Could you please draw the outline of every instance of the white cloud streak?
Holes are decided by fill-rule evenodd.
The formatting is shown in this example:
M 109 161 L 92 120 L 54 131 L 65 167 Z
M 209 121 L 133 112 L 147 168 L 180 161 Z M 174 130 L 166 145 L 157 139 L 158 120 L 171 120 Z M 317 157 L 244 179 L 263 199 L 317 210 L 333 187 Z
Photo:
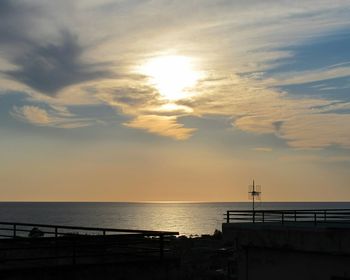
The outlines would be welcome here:
M 12 116 L 21 121 L 29 123 L 38 126 L 42 126 L 62 128 L 75 128 L 88 126 L 94 123 L 92 120 L 83 119 L 79 119 L 69 112 L 66 108 L 60 107 L 52 107 L 49 111 L 36 106 L 30 106 L 26 105 L 21 107 L 14 106 L 11 112 Z
M 146 130 L 149 132 L 173 138 L 177 140 L 185 140 L 189 138 L 195 130 L 191 128 L 186 128 L 176 122 L 176 117 L 169 116 L 149 115 L 142 115 L 137 117 L 133 120 L 124 124 L 125 126 L 134 128 L 138 128 Z
M 318 69 L 306 71 L 295 72 L 291 72 L 281 75 L 277 75 L 272 78 L 265 81 L 266 85 L 272 86 L 293 85 L 298 84 L 302 84 L 314 82 L 337 78 L 350 77 L 350 67 L 328 67 L 324 69 Z

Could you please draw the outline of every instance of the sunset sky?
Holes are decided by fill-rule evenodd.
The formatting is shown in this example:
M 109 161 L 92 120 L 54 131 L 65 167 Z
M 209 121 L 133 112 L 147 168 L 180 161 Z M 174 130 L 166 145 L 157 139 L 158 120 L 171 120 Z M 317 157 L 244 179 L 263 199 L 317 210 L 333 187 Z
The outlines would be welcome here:
M 344 201 L 350 198 L 350 1 L 336 1 L 186 0 L 59 0 L 0 0 L 0 201 L 244 201 L 248 199 L 248 186 L 254 178 L 262 187 L 264 201 Z

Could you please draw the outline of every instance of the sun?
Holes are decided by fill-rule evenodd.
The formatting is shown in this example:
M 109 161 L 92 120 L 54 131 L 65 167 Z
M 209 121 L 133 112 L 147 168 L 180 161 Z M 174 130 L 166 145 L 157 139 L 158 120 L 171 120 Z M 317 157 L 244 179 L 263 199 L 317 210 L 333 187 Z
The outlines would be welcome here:
M 167 55 L 153 58 L 145 62 L 140 68 L 141 73 L 149 77 L 149 81 L 159 92 L 164 99 L 172 101 L 184 98 L 190 95 L 189 89 L 193 88 L 197 83 L 201 76 L 201 73 L 195 69 L 193 60 L 190 57 L 174 55 Z

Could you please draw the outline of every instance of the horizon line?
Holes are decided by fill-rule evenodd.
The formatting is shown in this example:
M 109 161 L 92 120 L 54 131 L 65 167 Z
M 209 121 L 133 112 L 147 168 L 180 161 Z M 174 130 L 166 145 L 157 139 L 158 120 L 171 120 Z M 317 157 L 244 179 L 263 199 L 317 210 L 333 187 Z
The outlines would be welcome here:
M 251 203 L 253 202 L 248 200 L 240 201 L 192 201 L 188 200 L 178 201 L 166 200 L 144 201 L 90 201 L 86 200 L 82 201 L 60 200 L 52 201 L 54 200 L 32 200 L 34 201 L 26 200 L 0 200 L 0 203 L 119 203 L 142 204 L 177 204 L 212 203 Z M 271 201 L 266 201 L 258 202 L 262 204 L 265 203 L 350 203 L 350 201 L 339 200 L 319 201 L 313 200 L 305 201 L 299 200 L 301 201 L 282 201 L 275 200 Z

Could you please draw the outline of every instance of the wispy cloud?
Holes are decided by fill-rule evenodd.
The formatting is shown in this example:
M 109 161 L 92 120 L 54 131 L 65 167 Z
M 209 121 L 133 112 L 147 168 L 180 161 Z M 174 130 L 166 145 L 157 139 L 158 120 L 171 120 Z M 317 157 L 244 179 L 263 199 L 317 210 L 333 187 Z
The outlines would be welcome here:
M 262 87 L 253 80 L 237 76 L 232 79 L 227 79 L 226 84 L 221 82 L 221 86 L 217 84 L 210 86 L 205 86 L 207 93 L 199 95 L 186 103 L 185 104 L 192 107 L 198 115 L 208 114 L 219 115 L 230 115 L 234 117 L 233 125 L 241 130 L 258 134 L 262 134 L 269 133 L 286 140 L 291 147 L 300 148 L 323 148 L 328 146 L 337 145 L 350 148 L 350 136 L 348 126 L 350 122 L 350 114 L 339 114 L 333 113 L 337 110 L 347 109 L 349 106 L 347 102 L 335 102 L 330 100 L 306 98 L 300 99 L 291 98 L 284 92 L 280 92 L 276 90 Z
M 349 127 L 350 121 L 350 114 L 346 115 L 342 114 L 308 114 L 310 115 L 297 116 L 293 117 L 282 125 L 279 132 L 282 138 L 286 139 L 291 146 L 297 148 L 323 148 L 332 145 L 337 145 L 350 148 L 350 131 Z
M 265 81 L 266 84 L 272 86 L 293 85 L 298 84 L 302 84 L 333 79 L 337 78 L 341 78 L 350 76 L 350 67 L 336 67 L 330 66 L 326 68 L 305 71 L 295 72 L 291 72 L 279 75 L 276 75 L 272 78 Z
M 290 162 L 313 162 L 318 163 L 322 162 L 327 163 L 350 163 L 350 157 L 348 156 L 328 156 L 310 155 L 288 155 L 290 156 L 286 156 L 280 157 L 280 160 Z
M 143 129 L 149 132 L 173 138 L 177 140 L 184 140 L 190 137 L 195 130 L 196 129 L 190 128 L 186 128 L 182 125 L 177 123 L 176 117 L 169 116 L 147 115 L 142 115 L 137 117 L 133 120 L 124 124 L 129 127 Z
M 70 113 L 66 108 L 58 107 L 52 107 L 49 111 L 36 106 L 27 106 L 17 107 L 15 106 L 11 112 L 12 116 L 24 122 L 39 126 L 44 126 L 62 128 L 75 128 L 88 126 L 94 123 L 94 121 L 86 119 L 79 119 L 74 115 Z

